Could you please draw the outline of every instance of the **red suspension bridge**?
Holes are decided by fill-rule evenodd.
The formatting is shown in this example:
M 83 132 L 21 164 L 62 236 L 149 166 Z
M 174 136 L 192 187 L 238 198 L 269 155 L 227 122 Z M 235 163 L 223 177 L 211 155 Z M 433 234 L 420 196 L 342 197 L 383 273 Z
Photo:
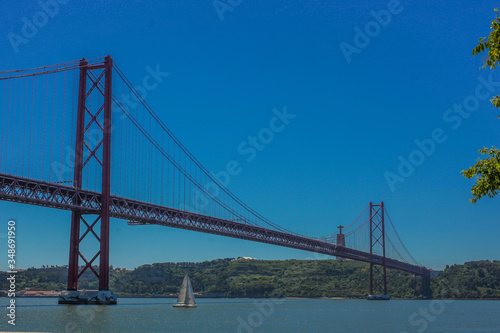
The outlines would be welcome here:
M 0 199 L 15 202 L 72 211 L 67 293 L 59 299 L 60 303 L 90 303 L 115 304 L 117 299 L 109 290 L 109 245 L 110 217 L 127 220 L 129 225 L 161 225 L 282 246 L 370 263 L 370 294 L 388 294 L 386 268 L 401 270 L 427 279 L 431 272 L 415 260 L 401 240 L 383 204 L 371 204 L 351 223 L 340 228 L 340 232 L 322 237 L 309 237 L 295 233 L 267 219 L 243 202 L 206 169 L 174 135 L 143 98 L 142 89 L 135 88 L 109 56 L 88 60 L 84 59 L 56 65 L 0 72 L 0 88 L 3 93 L 0 156 Z M 78 280 L 89 270 L 99 279 L 99 293 L 88 295 L 78 291 Z M 95 246 L 94 253 L 84 254 L 89 237 Z

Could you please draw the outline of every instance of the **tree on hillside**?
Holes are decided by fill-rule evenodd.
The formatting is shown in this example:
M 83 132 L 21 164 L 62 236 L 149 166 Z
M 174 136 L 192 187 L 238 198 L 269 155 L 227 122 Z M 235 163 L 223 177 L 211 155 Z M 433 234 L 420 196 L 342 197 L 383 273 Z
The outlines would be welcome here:
M 494 147 L 488 148 L 479 149 L 479 153 L 488 156 L 482 159 L 478 159 L 476 164 L 467 170 L 463 170 L 462 173 L 468 179 L 476 177 L 476 182 L 471 189 L 473 198 L 468 201 L 475 203 L 484 196 L 493 197 L 500 191 L 500 150 Z M 479 44 L 473 50 L 473 56 L 488 51 L 488 57 L 483 67 L 488 67 L 492 69 L 496 68 L 500 61 L 500 18 L 497 12 L 496 19 L 491 22 L 491 30 L 489 36 L 479 38 Z M 500 96 L 496 95 L 491 101 L 495 107 L 500 108 Z M 498 12 L 499 9 L 494 10 Z

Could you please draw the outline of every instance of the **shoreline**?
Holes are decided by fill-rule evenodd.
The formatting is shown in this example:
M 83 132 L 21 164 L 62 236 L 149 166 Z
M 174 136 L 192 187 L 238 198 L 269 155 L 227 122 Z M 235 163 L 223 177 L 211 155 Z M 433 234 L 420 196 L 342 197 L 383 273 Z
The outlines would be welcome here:
M 416 299 L 412 298 L 392 298 L 391 296 L 391 300 L 413 300 L 418 301 L 425 300 L 429 301 L 434 300 L 440 300 L 475 301 L 500 301 L 500 298 L 440 298 L 424 299 L 420 298 Z M 365 297 L 285 297 L 282 299 L 295 300 L 365 300 Z M 124 296 L 117 295 L 118 298 L 147 298 L 170 299 L 174 299 L 178 296 L 147 296 L 137 295 L 122 295 Z M 196 299 L 277 299 L 270 297 L 205 297 L 196 297 Z M 17 296 L 14 298 L 38 298 L 58 298 L 58 296 Z M 2 296 L 1 295 L 0 299 L 10 299 L 10 297 Z

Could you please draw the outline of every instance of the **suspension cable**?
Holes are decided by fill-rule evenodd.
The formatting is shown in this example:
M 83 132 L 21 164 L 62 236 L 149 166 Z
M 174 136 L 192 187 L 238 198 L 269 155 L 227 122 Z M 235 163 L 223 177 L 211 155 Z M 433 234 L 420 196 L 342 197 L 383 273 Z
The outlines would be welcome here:
M 402 241 L 391 220 L 389 215 L 387 211 L 384 206 L 384 208 L 385 212 L 388 218 L 389 222 L 397 237 L 399 241 L 403 247 L 405 251 L 409 256 L 417 265 L 422 266 L 411 254 L 406 247 Z
M 281 231 L 282 231 L 297 235 L 297 234 L 272 222 L 248 206 L 225 187 L 214 177 L 211 174 L 175 136 L 165 124 L 161 120 L 158 116 L 136 90 L 117 65 L 115 63 L 114 67 L 117 73 L 143 106 L 169 136 L 177 145 L 195 164 L 207 177 L 217 185 L 218 185 L 221 190 L 243 207 L 253 215 L 265 223 Z

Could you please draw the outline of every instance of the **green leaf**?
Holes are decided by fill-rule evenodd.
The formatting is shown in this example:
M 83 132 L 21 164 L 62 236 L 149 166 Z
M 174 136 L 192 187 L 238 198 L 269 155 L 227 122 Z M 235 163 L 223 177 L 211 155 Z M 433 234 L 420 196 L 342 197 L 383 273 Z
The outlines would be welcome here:
M 461 172 L 465 178 L 470 179 L 476 177 L 476 183 L 472 186 L 471 190 L 473 198 L 468 201 L 475 203 L 484 196 L 492 198 L 500 191 L 500 150 L 494 147 L 490 148 L 484 148 L 479 150 L 479 153 L 489 156 L 482 159 L 478 159 L 476 164 L 468 169 Z

